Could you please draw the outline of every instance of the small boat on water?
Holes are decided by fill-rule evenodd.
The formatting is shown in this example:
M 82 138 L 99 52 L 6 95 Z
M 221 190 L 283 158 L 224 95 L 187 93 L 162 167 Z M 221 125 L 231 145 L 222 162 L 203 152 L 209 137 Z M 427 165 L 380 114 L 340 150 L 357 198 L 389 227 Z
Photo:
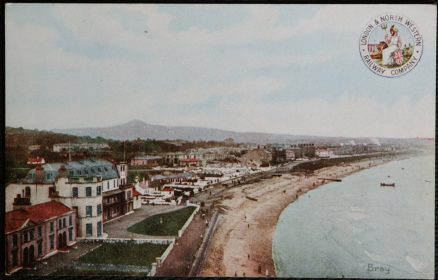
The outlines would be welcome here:
M 383 187 L 395 187 L 395 183 L 382 183 L 384 182 L 380 183 L 380 186 Z

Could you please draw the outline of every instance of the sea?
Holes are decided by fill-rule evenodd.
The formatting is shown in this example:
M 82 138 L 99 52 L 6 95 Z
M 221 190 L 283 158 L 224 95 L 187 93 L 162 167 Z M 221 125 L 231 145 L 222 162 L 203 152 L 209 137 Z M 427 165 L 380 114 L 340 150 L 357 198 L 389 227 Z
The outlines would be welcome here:
M 345 177 L 341 182 L 335 182 L 322 186 L 303 195 L 296 201 L 288 206 L 280 215 L 273 239 L 273 256 L 277 277 L 384 278 L 406 278 L 417 279 L 434 278 L 434 259 L 435 155 L 427 155 L 392 161 Z M 380 182 L 395 183 L 395 187 L 381 187 Z

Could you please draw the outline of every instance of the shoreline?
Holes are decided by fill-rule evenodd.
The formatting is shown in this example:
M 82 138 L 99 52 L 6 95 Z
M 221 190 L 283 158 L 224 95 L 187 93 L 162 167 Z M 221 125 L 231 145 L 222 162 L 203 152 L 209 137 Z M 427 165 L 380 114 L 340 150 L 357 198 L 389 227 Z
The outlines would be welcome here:
M 380 165 L 400 158 L 391 159 L 369 159 L 322 168 L 315 171 L 311 176 L 285 174 L 281 176 L 263 180 L 236 188 L 226 190 L 226 194 L 229 198 L 222 201 L 221 206 L 225 213 L 220 216 L 217 229 L 215 233 L 200 276 L 222 276 L 231 277 L 236 276 L 240 277 L 244 276 L 257 277 L 276 276 L 275 266 L 272 251 L 272 244 L 275 230 L 280 216 L 285 208 L 309 191 L 332 182 L 330 181 L 318 179 L 318 177 L 341 179 L 354 173 Z M 257 201 L 249 200 L 248 196 L 257 199 Z

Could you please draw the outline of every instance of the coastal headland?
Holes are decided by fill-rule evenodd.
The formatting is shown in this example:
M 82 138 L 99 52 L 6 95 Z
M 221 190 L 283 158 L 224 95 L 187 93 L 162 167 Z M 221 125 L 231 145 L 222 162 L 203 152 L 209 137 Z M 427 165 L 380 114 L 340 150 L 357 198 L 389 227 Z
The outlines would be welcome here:
M 228 277 L 239 276 L 258 277 L 275 276 L 275 268 L 272 256 L 272 240 L 279 217 L 283 210 L 289 205 L 304 195 L 311 195 L 308 192 L 332 181 L 326 179 L 339 179 L 364 169 L 369 168 L 390 161 L 390 158 L 380 158 L 376 159 L 364 159 L 352 162 L 340 162 L 333 166 L 325 167 L 309 172 L 295 172 L 262 180 L 236 188 L 227 189 L 224 193 L 225 198 L 219 207 L 222 211 L 203 268 L 199 276 L 224 276 Z

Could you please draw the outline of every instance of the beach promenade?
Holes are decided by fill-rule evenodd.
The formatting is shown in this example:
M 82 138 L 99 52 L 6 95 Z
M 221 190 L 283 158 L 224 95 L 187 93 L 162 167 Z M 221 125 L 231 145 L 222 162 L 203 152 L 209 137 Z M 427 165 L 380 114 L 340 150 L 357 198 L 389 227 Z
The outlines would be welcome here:
M 275 276 L 275 269 L 272 256 L 272 240 L 279 216 L 286 207 L 303 195 L 312 195 L 306 192 L 332 181 L 317 178 L 342 178 L 353 173 L 389 161 L 380 159 L 373 159 L 323 168 L 315 171 L 312 175 L 299 174 L 295 175 L 285 174 L 280 177 L 275 177 L 239 187 L 224 190 L 223 195 L 229 199 L 223 199 L 221 209 L 226 209 L 220 217 L 202 270 L 199 276 L 222 276 L 235 277 L 252 276 L 256 277 Z

